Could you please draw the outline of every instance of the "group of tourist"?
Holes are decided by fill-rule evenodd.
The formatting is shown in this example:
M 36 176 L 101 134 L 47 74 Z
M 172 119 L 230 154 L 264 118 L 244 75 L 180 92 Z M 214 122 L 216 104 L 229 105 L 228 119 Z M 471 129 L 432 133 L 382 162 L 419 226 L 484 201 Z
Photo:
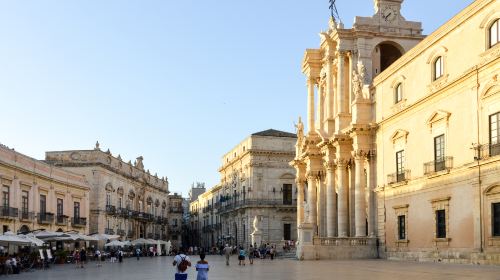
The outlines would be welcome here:
M 174 257 L 173 266 L 176 266 L 175 280 L 187 280 L 187 269 L 192 266 L 190 258 L 186 254 L 183 249 L 180 249 L 178 254 Z M 197 263 L 195 267 L 197 272 L 197 280 L 207 280 L 208 278 L 209 265 L 205 258 L 205 253 L 200 253 L 200 259 Z

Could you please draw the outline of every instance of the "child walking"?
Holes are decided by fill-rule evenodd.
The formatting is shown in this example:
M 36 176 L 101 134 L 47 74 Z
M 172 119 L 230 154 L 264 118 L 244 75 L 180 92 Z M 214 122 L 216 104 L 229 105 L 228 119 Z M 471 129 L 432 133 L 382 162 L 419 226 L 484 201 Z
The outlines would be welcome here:
M 197 262 L 196 267 L 196 271 L 198 271 L 197 278 L 197 280 L 208 280 L 208 276 L 209 266 L 207 261 L 205 261 L 205 255 L 206 254 L 202 253 L 200 255 L 200 261 Z

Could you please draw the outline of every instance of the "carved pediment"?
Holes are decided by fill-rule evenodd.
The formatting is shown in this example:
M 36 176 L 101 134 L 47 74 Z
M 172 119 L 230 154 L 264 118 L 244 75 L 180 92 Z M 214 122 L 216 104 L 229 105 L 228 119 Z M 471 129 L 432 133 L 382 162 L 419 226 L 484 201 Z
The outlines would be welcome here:
M 451 113 L 446 111 L 440 110 L 438 110 L 431 114 L 431 115 L 427 120 L 427 124 L 432 130 L 432 126 L 436 123 L 440 122 L 441 121 L 445 121 L 447 125 L 448 121 L 449 117 L 450 117 Z
M 500 193 L 500 185 L 494 185 L 490 186 L 485 190 L 485 194 L 488 195 L 499 195 Z
M 393 142 L 394 143 L 399 140 L 404 140 L 405 144 L 406 143 L 409 132 L 405 130 L 399 129 L 392 134 L 391 139 Z
M 295 179 L 295 176 L 293 174 L 289 173 L 287 173 L 283 174 L 280 178 L 281 179 Z

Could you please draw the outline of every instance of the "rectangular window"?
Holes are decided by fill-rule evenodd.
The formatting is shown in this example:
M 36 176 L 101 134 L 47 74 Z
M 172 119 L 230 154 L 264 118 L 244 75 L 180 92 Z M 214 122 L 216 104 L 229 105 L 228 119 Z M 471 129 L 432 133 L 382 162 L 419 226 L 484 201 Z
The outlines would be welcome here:
M 441 171 L 445 169 L 445 148 L 444 135 L 441 135 L 434 138 L 434 166 L 435 172 Z
M 497 44 L 500 40 L 500 31 L 499 24 L 500 20 L 497 19 L 491 26 L 489 31 L 490 39 L 490 47 L 492 47 Z
M 74 216 L 75 220 L 78 220 L 80 217 L 80 203 L 78 202 L 74 202 Z
M 123 200 L 121 196 L 119 197 L 118 198 L 118 208 L 122 208 L 122 200 Z
M 396 104 L 400 102 L 401 100 L 402 102 L 402 84 L 400 83 L 396 86 L 395 93 L 395 102 Z
M 436 213 L 436 238 L 446 238 L 446 212 L 443 208 L 443 210 L 437 210 Z
M 440 78 L 443 74 L 443 58 L 441 57 L 439 57 L 435 60 L 434 65 L 434 80 L 436 80 Z
M 106 193 L 106 206 L 110 206 L 111 204 L 111 195 L 110 193 Z
M 21 210 L 22 212 L 24 218 L 27 214 L 29 210 L 29 192 L 27 191 L 23 191 L 22 192 Z
M 397 183 L 405 180 L 404 160 L 404 150 L 403 150 L 396 153 L 396 157 L 397 179 Z
M 490 156 L 500 155 L 500 112 L 499 112 L 495 114 L 494 114 L 489 117 L 489 125 L 490 151 Z
M 398 239 L 401 240 L 405 240 L 406 238 L 406 223 L 405 219 L 406 217 L 405 215 L 402 215 L 398 216 Z
M 286 205 L 292 205 L 292 184 L 283 184 L 283 188 L 282 192 L 283 198 L 283 204 Z
M 46 195 L 40 195 L 40 213 L 41 215 L 45 215 L 46 213 Z
M 57 216 L 63 216 L 63 199 L 57 199 Z
M 10 189 L 8 186 L 3 186 L 2 193 L 2 205 L 5 210 L 8 211 L 8 210 L 10 203 L 9 197 Z
M 492 236 L 500 237 L 500 203 L 493 203 L 492 206 Z

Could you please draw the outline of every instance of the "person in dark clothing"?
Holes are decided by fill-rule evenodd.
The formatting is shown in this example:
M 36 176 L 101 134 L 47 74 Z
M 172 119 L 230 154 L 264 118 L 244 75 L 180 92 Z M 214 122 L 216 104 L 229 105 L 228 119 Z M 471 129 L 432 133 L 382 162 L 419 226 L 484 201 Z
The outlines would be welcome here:
M 84 268 L 84 265 L 86 261 L 87 257 L 85 248 L 82 248 L 80 252 L 80 258 L 81 268 Z

